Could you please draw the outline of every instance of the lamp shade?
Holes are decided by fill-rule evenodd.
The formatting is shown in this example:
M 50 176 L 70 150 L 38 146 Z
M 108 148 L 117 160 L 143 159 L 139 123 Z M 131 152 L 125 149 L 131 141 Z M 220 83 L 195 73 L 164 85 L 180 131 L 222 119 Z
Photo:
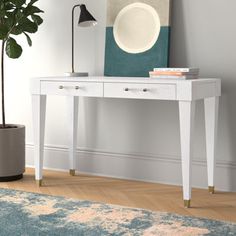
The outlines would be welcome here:
M 83 3 L 80 7 L 81 11 L 79 21 L 79 26 L 84 27 L 86 27 L 95 26 L 97 23 L 96 19 L 92 16 L 90 12 L 89 12 L 84 4 Z

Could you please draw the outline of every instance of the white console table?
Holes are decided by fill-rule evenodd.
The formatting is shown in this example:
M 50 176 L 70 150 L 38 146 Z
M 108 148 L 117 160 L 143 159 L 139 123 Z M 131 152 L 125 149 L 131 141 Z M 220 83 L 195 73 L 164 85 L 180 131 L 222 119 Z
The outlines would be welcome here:
M 183 195 L 185 207 L 190 207 L 191 191 L 191 167 L 194 127 L 195 104 L 197 100 L 204 99 L 205 113 L 206 139 L 208 179 L 209 192 L 214 193 L 215 148 L 216 144 L 217 130 L 218 112 L 219 96 L 221 96 L 221 79 L 178 80 L 163 80 L 142 78 L 97 77 L 77 78 L 63 77 L 50 77 L 48 78 L 34 78 L 31 82 L 31 88 L 33 111 L 34 134 L 35 150 L 34 154 L 35 161 L 36 181 L 40 187 L 42 184 L 43 155 L 44 149 L 44 139 L 46 104 L 46 99 L 47 95 L 53 95 L 66 96 L 68 100 L 68 106 L 70 138 L 69 150 L 70 174 L 75 176 L 75 156 L 77 144 L 78 105 L 78 97 L 118 98 L 121 99 L 138 99 L 161 100 L 167 100 L 178 101 L 179 107 L 182 165 L 183 187 Z

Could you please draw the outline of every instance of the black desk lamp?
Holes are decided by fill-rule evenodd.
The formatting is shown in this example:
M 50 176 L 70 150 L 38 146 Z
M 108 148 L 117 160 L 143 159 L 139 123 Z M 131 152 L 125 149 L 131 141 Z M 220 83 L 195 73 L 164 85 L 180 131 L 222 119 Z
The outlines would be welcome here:
M 72 72 L 70 72 L 66 73 L 67 76 L 74 77 L 84 77 L 88 76 L 88 73 L 86 72 L 75 72 L 74 65 L 74 44 L 74 17 L 75 9 L 78 7 L 80 7 L 80 16 L 78 24 L 81 27 L 86 27 L 95 26 L 97 23 L 96 19 L 91 15 L 84 4 L 78 4 L 80 5 L 75 5 L 72 10 Z

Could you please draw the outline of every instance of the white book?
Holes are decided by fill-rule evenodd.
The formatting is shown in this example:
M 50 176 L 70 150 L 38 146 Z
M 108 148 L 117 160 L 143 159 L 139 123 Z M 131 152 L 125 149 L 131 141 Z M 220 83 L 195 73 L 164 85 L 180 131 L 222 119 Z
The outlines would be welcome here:
M 154 71 L 167 72 L 184 72 L 197 73 L 195 74 L 199 73 L 199 68 L 154 68 Z
M 169 76 L 161 75 L 153 75 L 149 77 L 152 79 L 166 79 L 181 80 L 185 80 L 198 79 L 198 76 L 197 75 L 193 75 L 179 76 L 171 76 L 167 75 Z

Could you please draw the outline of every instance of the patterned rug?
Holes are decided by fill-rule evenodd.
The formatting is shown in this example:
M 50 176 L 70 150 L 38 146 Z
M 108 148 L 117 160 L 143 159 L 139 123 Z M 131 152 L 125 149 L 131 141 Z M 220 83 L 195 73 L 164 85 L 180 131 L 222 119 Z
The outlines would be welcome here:
M 236 225 L 228 222 L 216 221 L 205 219 L 177 215 L 168 213 L 154 212 L 141 209 L 136 209 L 111 205 L 88 201 L 83 201 L 68 199 L 61 197 L 57 197 L 37 194 L 5 189 L 0 189 L 0 235 L 3 236 L 33 236 L 42 235 L 53 236 L 57 235 L 64 236 L 104 236 L 108 235 L 119 236 L 164 236 L 166 235 L 177 236 L 217 235 L 221 236 L 228 235 L 236 235 Z

